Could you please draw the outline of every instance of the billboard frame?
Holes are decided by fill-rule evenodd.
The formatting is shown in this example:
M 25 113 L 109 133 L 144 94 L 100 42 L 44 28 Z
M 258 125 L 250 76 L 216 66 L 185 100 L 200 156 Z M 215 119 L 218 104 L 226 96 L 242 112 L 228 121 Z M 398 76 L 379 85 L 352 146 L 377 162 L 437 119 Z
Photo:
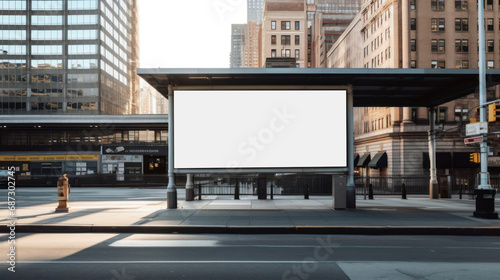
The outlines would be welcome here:
M 353 139 L 348 135 L 353 135 L 353 131 L 349 132 L 350 123 L 349 118 L 350 117 L 349 110 L 352 110 L 352 86 L 309 86 L 306 85 L 302 86 L 213 86 L 209 87 L 203 86 L 182 86 L 180 87 L 172 86 L 172 93 L 169 92 L 169 115 L 176 110 L 170 107 L 170 99 L 172 99 L 172 106 L 174 102 L 173 96 L 175 91 L 193 90 L 204 91 L 230 90 L 235 91 L 251 90 L 255 91 L 264 90 L 292 90 L 296 91 L 317 90 L 345 91 L 346 101 L 346 115 L 345 119 L 346 123 L 346 166 L 338 167 L 297 167 L 275 168 L 252 168 L 246 167 L 238 168 L 173 168 L 173 174 L 227 174 L 243 174 L 266 173 L 331 173 L 348 172 L 350 169 L 350 163 L 352 160 L 352 173 L 354 173 L 353 160 Z M 172 125 L 169 121 L 169 140 L 172 136 L 172 143 L 169 142 L 169 147 L 171 144 L 174 149 L 168 158 L 172 158 L 172 163 L 175 158 L 175 147 L 173 143 L 176 136 L 172 133 L 174 130 L 174 113 L 172 116 Z M 351 100 L 351 106 L 349 106 L 349 100 Z M 350 146 L 352 146 L 352 152 L 350 152 Z

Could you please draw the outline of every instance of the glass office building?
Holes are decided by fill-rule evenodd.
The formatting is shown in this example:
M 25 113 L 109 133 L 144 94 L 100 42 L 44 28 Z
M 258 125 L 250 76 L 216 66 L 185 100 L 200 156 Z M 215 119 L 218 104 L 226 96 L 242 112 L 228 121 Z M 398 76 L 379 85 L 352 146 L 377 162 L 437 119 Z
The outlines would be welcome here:
M 0 0 L 0 114 L 125 114 L 136 113 L 138 107 L 136 103 L 139 93 L 139 85 L 136 70 L 138 63 L 137 8 L 136 0 Z

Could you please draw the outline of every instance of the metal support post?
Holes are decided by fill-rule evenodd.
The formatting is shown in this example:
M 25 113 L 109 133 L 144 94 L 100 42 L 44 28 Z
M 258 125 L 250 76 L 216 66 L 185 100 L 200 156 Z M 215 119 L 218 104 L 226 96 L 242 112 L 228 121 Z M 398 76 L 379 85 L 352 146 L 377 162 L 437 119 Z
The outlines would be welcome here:
M 474 217 L 490 219 L 498 219 L 498 213 L 495 212 L 495 198 L 496 190 L 491 188 L 489 181 L 488 164 L 488 146 L 486 140 L 483 140 L 480 144 L 480 150 L 481 154 L 480 159 L 480 164 L 481 170 L 479 174 L 479 181 L 478 188 L 473 191 L 476 196 L 476 207 L 473 215 Z M 479 51 L 479 94 L 480 116 L 480 122 L 486 122 L 486 76 L 485 53 L 485 41 L 484 18 L 484 1 L 478 1 Z M 483 134 L 483 138 L 487 138 L 487 134 Z
M 185 188 L 186 190 L 186 201 L 193 201 L 194 199 L 194 190 L 193 175 L 191 174 L 187 174 L 187 179 Z
M 234 194 L 234 198 L 235 200 L 239 200 L 240 199 L 239 196 L 240 191 L 239 188 L 239 179 L 236 179 L 235 188 Z
M 356 197 L 354 179 L 354 150 L 353 113 L 353 89 L 351 84 L 347 92 L 347 158 L 348 174 L 346 188 L 346 208 L 351 209 L 356 209 Z
M 435 127 L 435 120 L 436 116 L 435 107 L 429 107 L 430 114 L 429 119 L 430 130 L 428 132 L 428 138 L 430 166 L 430 182 L 429 187 L 430 185 L 429 193 L 431 199 L 439 199 L 439 193 L 437 177 L 436 164 L 436 158 Z
M 175 183 L 174 166 L 174 104 L 174 95 L 173 86 L 169 84 L 168 89 L 168 176 L 169 180 L 167 188 L 167 209 L 177 209 L 177 192 Z

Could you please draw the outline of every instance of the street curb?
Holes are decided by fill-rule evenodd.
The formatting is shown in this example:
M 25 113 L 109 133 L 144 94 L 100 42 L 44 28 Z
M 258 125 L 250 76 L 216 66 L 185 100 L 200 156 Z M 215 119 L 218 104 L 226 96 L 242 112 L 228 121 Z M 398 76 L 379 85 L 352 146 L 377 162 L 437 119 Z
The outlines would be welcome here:
M 431 227 L 409 226 L 174 226 L 140 226 L 136 225 L 124 226 L 105 226 L 83 225 L 33 225 L 25 224 L 15 226 L 15 233 L 143 233 L 141 234 L 152 233 L 205 234 L 339 234 L 362 235 L 427 235 L 484 236 L 500 236 L 500 227 Z M 0 233 L 10 233 L 11 230 L 9 226 L 1 226 Z

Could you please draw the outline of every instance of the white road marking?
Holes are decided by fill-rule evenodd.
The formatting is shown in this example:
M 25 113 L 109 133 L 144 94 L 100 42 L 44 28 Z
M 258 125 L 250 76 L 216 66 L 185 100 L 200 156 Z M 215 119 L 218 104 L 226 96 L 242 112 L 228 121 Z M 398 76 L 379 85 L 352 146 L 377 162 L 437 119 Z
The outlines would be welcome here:
M 207 264 L 228 263 L 243 264 L 247 263 L 254 264 L 291 264 L 314 263 L 334 263 L 338 261 L 302 261 L 304 260 L 296 261 L 259 261 L 261 260 L 253 261 L 242 261 L 228 260 L 210 261 L 200 260 L 198 261 L 18 261 L 15 263 L 36 264 L 156 264 L 154 263 L 163 264 Z M 7 261 L 3 263 L 10 263 Z
M 114 242 L 109 245 L 111 247 L 170 247 L 174 248 L 179 247 L 250 247 L 273 248 L 311 248 L 324 247 L 319 245 L 287 245 L 271 244 L 267 245 L 253 244 L 221 244 L 216 240 L 120 240 Z M 462 247 L 458 246 L 448 247 L 432 247 L 410 246 L 352 246 L 332 245 L 327 248 L 356 248 L 379 249 L 457 249 L 500 250 L 500 247 Z

